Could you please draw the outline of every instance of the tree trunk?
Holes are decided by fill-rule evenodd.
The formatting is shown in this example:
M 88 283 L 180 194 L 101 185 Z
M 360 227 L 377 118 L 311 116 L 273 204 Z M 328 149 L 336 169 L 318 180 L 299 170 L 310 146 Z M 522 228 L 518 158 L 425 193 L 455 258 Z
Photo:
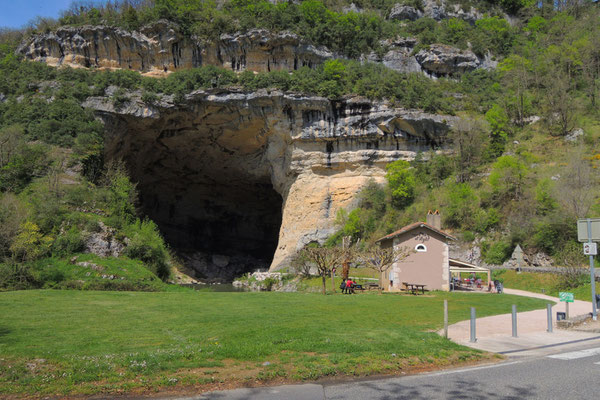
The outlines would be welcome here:
M 346 279 L 347 280 L 348 278 L 350 265 L 348 260 L 347 262 L 347 260 L 343 262 L 342 275 L 342 280 Z
M 378 291 L 380 296 L 382 294 L 383 286 L 383 271 L 380 272 L 379 282 L 379 286 Z
M 326 275 L 325 271 L 322 275 L 322 294 L 325 295 L 326 295 Z
M 335 272 L 333 268 L 331 271 L 331 280 L 332 290 L 335 294 L 336 291 L 335 286 Z

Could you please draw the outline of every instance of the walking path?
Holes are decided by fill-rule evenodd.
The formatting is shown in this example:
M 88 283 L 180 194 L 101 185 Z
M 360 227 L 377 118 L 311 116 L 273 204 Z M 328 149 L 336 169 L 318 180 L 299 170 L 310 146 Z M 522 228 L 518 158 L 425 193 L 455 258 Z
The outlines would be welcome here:
M 556 311 L 565 311 L 565 303 L 560 303 L 557 298 L 541 294 L 513 289 L 504 289 L 504 293 L 537 298 L 548 300 L 557 303 L 552 307 L 553 333 L 547 332 L 547 309 L 517 313 L 517 338 L 512 338 L 512 317 L 510 313 L 476 319 L 476 334 L 477 340 L 474 344 L 470 342 L 470 320 L 460 322 L 449 326 L 448 334 L 450 339 L 460 344 L 486 351 L 505 353 L 517 352 L 525 350 L 600 337 L 599 333 L 556 329 Z M 569 305 L 569 316 L 572 317 L 592 312 L 591 302 L 576 300 Z

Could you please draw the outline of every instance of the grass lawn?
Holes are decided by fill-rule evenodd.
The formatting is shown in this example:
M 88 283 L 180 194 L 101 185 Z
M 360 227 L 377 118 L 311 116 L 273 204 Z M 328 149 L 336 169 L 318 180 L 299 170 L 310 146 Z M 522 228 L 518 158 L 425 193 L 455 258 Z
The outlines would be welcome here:
M 505 287 L 540 293 L 544 293 L 550 296 L 558 297 L 559 291 L 573 292 L 576 300 L 591 301 L 591 283 L 586 283 L 576 288 L 564 289 L 558 289 L 561 282 L 561 278 L 558 274 L 544 273 L 537 273 L 523 272 L 519 274 L 513 270 L 505 270 L 494 273 L 498 278 L 503 279 L 503 283 Z M 597 281 L 596 286 L 596 293 L 600 293 L 600 285 Z M 588 273 L 588 281 L 591 279 Z
M 361 375 L 381 373 L 396 373 L 482 359 L 490 356 L 457 345 L 431 332 L 442 327 L 443 300 L 448 298 L 450 323 L 468 319 L 470 306 L 477 306 L 477 316 L 508 313 L 513 303 L 522 311 L 545 307 L 545 301 L 507 295 L 435 293 L 429 296 L 419 296 L 367 293 L 355 295 L 323 295 L 311 293 L 217 293 L 188 291 L 148 293 L 38 290 L 0 293 L 0 396 L 49 395 L 138 392 L 193 386 L 199 388 L 240 386 L 268 380 L 306 380 L 335 375 Z

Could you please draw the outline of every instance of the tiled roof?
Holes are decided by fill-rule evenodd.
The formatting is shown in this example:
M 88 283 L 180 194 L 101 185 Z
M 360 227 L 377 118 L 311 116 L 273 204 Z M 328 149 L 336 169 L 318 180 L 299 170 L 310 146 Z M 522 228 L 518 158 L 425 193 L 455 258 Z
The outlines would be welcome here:
M 397 231 L 396 231 L 377 240 L 376 242 L 378 242 L 389 239 L 392 239 L 402 234 L 418 228 L 422 227 L 426 228 L 443 236 L 450 240 L 457 240 L 454 237 L 426 223 L 422 222 L 416 222 L 406 226 Z

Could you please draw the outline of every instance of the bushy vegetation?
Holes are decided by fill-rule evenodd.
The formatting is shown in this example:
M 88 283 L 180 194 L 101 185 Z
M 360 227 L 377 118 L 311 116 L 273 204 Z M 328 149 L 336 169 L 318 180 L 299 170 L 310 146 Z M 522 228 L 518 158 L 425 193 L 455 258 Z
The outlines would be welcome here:
M 512 34 L 511 45 L 496 54 L 506 54 L 495 75 L 480 76 L 479 72 L 463 75 L 457 85 L 466 96 L 450 104 L 457 113 L 470 119 L 456 124 L 448 139 L 449 152 L 432 151 L 419 154 L 404 173 L 412 173 L 416 177 L 414 191 L 408 192 L 389 171 L 385 185 L 369 184 L 359 197 L 359 208 L 340 212 L 338 220 L 340 231 L 330 239 L 335 242 L 343 236 L 352 236 L 353 240 L 371 241 L 411 222 L 424 219 L 428 210 L 440 209 L 445 229 L 462 233 L 459 237 L 468 242 L 477 240 L 484 261 L 498 265 L 507 260 L 518 242 L 528 254 L 543 252 L 552 256 L 558 265 L 570 264 L 565 255 L 576 242 L 575 223 L 577 218 L 592 216 L 600 210 L 597 171 L 599 156 L 596 149 L 600 138 L 600 117 L 596 106 L 600 73 L 598 68 L 600 35 L 600 13 L 596 4 L 562 4 L 523 11 L 527 16 Z M 579 127 L 586 133 L 578 139 L 569 141 L 564 138 Z M 495 24 L 490 19 L 478 24 Z M 457 24 L 457 35 L 462 31 Z

